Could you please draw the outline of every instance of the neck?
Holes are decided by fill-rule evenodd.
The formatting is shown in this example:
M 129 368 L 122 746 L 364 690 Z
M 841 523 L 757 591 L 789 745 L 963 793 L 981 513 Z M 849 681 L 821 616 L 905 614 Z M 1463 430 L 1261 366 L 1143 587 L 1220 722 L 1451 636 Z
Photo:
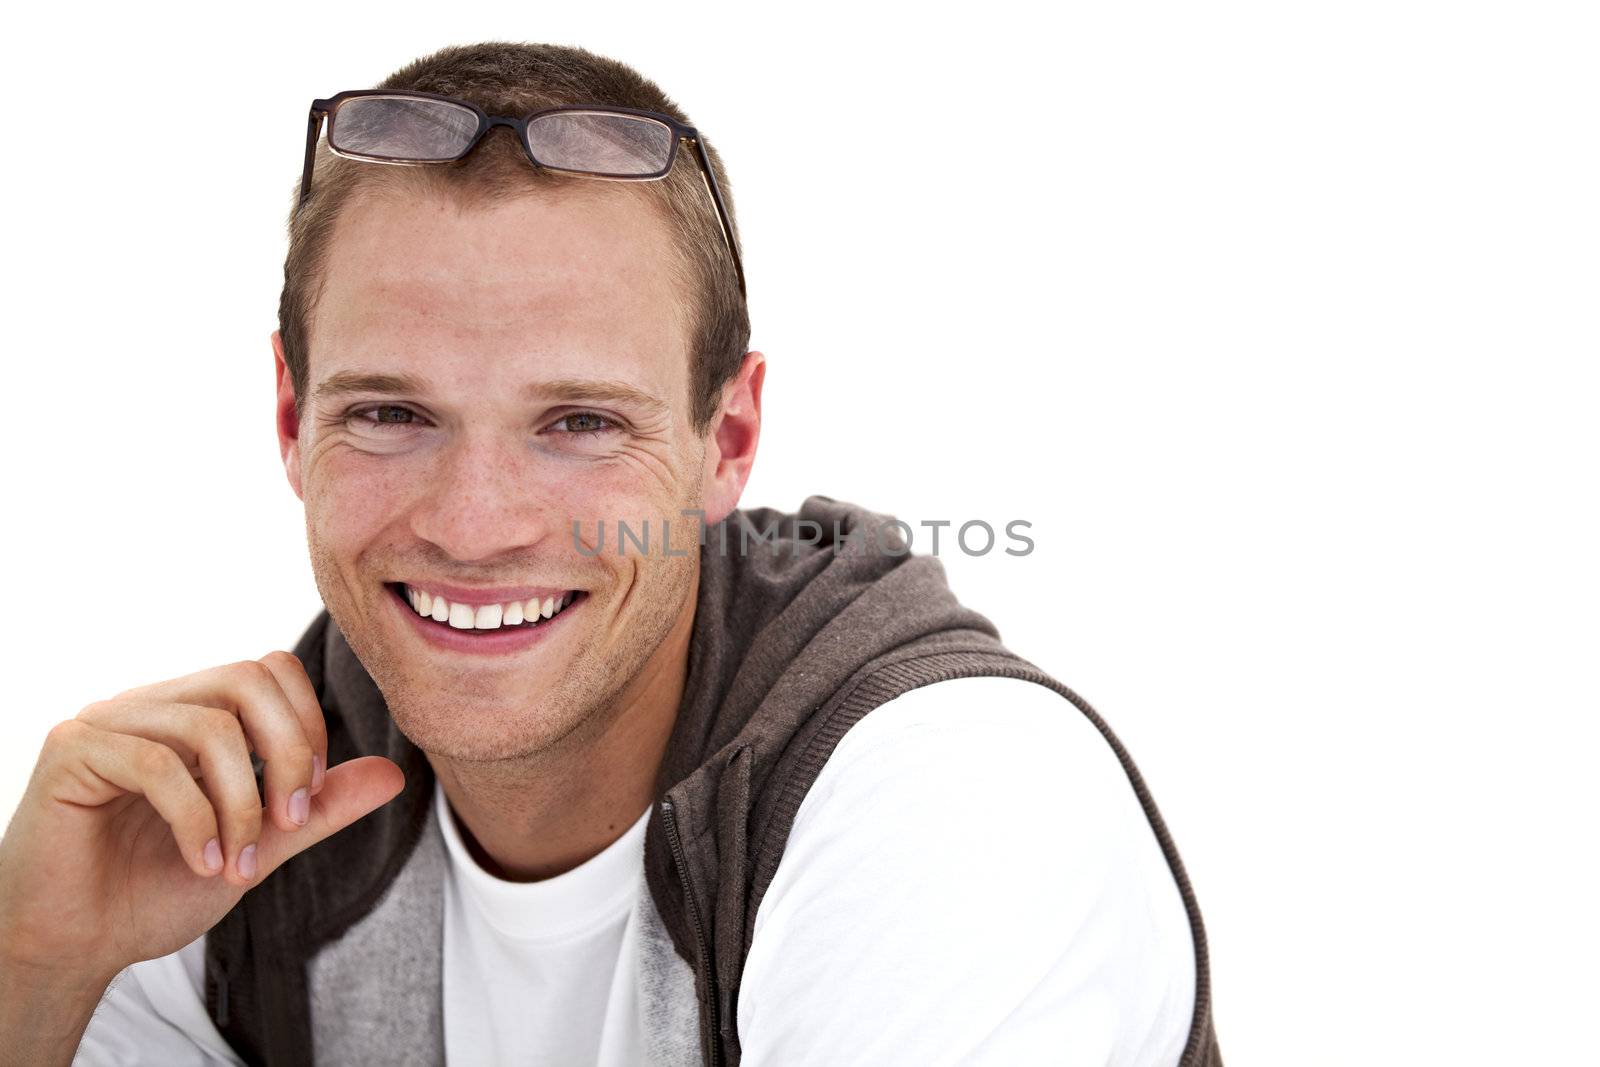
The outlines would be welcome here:
M 600 709 L 556 746 L 523 759 L 490 763 L 461 761 L 427 755 L 472 856 L 488 873 L 510 881 L 536 881 L 560 875 L 586 862 L 618 839 L 653 803 L 655 782 L 683 695 L 697 594 L 694 583 L 676 623 L 645 665 L 610 706 Z

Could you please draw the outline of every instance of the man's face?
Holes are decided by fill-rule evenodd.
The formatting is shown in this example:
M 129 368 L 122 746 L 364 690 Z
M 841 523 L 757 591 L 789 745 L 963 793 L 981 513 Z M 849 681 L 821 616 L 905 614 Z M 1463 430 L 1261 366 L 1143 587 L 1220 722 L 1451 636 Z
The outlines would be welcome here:
M 295 442 L 285 439 L 286 461 L 298 469 L 315 580 L 331 615 L 386 697 L 397 726 L 431 754 L 460 759 L 505 759 L 545 750 L 657 668 L 651 661 L 689 604 L 699 568 L 693 519 L 673 522 L 674 558 L 662 553 L 661 520 L 701 505 L 708 449 L 692 428 L 686 337 L 665 227 L 643 202 L 627 194 L 600 192 L 551 198 L 544 193 L 466 211 L 445 200 L 384 195 L 357 200 L 339 219 L 311 332 L 310 387 Z M 536 626 L 485 630 L 476 608 L 572 594 L 571 605 Z M 465 630 L 418 615 L 405 594 L 412 589 L 446 594 L 458 623 L 474 612 L 474 624 Z M 616 521 L 649 522 L 650 552 L 617 554 Z M 605 550 L 593 554 L 602 521 Z

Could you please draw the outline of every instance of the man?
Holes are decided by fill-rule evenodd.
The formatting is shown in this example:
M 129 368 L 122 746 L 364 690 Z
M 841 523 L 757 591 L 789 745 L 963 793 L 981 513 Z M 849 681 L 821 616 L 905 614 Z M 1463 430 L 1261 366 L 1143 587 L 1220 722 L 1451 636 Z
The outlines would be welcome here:
M 491 43 L 445 50 L 407 65 L 378 88 L 314 104 L 275 347 L 278 437 L 290 484 L 304 503 L 313 569 L 326 607 L 294 649 L 119 693 L 54 728 L 0 851 L 3 1047 L 23 1063 L 188 1063 L 1217 1063 L 1202 931 L 1181 865 L 1131 762 L 1086 703 L 1002 646 L 991 623 L 954 600 L 933 558 L 908 555 L 871 512 L 816 496 L 793 515 L 736 509 L 757 450 L 765 360 L 749 340 L 736 233 L 720 160 L 661 90 L 627 67 L 577 49 Z

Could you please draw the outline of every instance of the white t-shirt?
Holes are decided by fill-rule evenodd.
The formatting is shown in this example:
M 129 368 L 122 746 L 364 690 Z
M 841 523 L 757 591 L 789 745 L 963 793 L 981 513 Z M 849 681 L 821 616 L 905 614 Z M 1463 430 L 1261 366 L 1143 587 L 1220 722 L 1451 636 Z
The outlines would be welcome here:
M 1180 894 L 1122 768 L 1097 729 L 1058 695 L 1031 682 L 987 677 L 945 681 L 912 691 L 876 709 L 845 734 L 800 807 L 781 861 L 759 908 L 735 1015 L 747 1067 L 856 1064 L 1163 1065 L 1179 1061 L 1194 1000 L 1194 949 Z M 444 902 L 444 1022 L 447 1059 L 454 1064 L 589 1064 L 629 1067 L 643 1059 L 633 983 L 646 812 L 612 845 L 570 872 L 537 883 L 505 883 L 476 866 L 438 788 L 434 794 L 451 866 Z M 113 981 L 85 1034 L 75 1065 L 238 1063 L 203 1009 L 203 937 L 173 955 L 133 965 Z

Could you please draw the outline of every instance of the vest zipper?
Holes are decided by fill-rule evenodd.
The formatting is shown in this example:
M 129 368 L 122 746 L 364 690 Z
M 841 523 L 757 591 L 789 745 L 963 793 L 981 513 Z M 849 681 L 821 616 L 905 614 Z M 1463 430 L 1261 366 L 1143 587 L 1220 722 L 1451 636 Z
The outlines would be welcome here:
M 219 1028 L 229 1025 L 229 989 L 228 976 L 225 970 L 219 972 L 216 979 L 217 993 L 217 1003 L 215 1023 Z
M 670 799 L 663 798 L 661 806 L 668 842 L 681 883 L 699 950 L 696 969 L 703 977 L 704 987 L 707 991 L 707 1012 L 701 1023 L 702 1040 L 708 1052 L 708 1067 L 717 1067 L 720 1061 L 720 1045 L 717 1039 L 717 1003 L 710 966 L 709 943 L 698 907 L 691 890 L 685 856 L 677 826 L 674 807 Z

